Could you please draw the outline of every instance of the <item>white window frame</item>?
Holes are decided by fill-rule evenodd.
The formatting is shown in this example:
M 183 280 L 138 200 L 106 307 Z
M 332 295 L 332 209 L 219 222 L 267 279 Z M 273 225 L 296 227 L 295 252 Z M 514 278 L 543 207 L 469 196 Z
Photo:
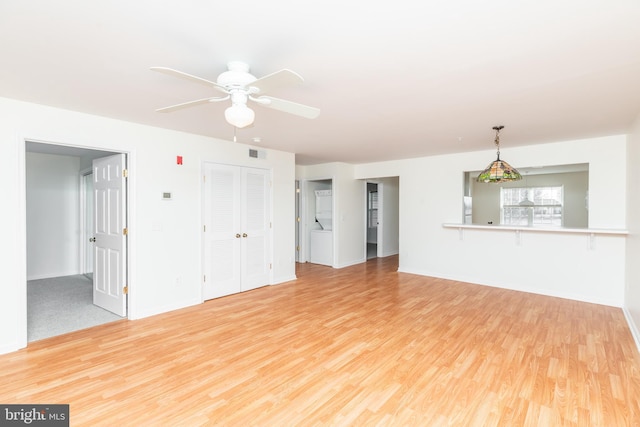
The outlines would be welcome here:
M 500 224 L 504 225 L 538 227 L 562 227 L 564 224 L 564 185 L 557 186 L 516 187 L 500 187 Z M 549 188 L 559 193 L 559 203 L 549 203 L 550 198 L 535 201 L 536 196 L 526 198 L 534 203 L 532 205 L 510 204 L 505 203 L 505 193 L 517 190 L 521 194 L 534 195 Z M 510 216 L 505 214 L 505 209 L 516 209 L 526 213 L 526 224 L 520 221 L 509 221 Z M 559 210 L 559 219 L 557 213 L 549 215 L 548 210 Z M 518 218 L 524 218 L 523 214 Z M 547 213 L 539 212 L 541 211 L 547 211 Z

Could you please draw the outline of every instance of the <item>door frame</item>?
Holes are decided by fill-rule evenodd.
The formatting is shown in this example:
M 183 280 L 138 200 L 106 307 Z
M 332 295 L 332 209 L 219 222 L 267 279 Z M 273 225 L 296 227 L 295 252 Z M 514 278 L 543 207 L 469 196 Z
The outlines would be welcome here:
M 384 236 L 383 230 L 384 224 L 383 212 L 384 212 L 383 206 L 384 194 L 384 186 L 383 182 L 376 180 L 365 180 L 364 183 L 365 202 L 364 223 L 364 259 L 367 260 L 368 256 L 367 243 L 368 245 L 368 216 L 369 214 L 368 209 L 369 199 L 368 184 L 375 184 L 378 195 L 378 203 L 376 239 L 376 257 L 380 258 L 384 256 L 383 236 Z
M 80 171 L 79 179 L 80 183 L 80 265 L 81 273 L 86 276 L 88 275 L 88 260 L 91 259 L 92 270 L 91 272 L 93 275 L 93 256 L 88 256 L 89 248 L 89 239 L 93 234 L 92 230 L 88 229 L 87 224 L 87 219 L 88 215 L 87 208 L 89 204 L 93 205 L 93 201 L 88 199 L 87 194 L 87 189 L 86 178 L 93 175 L 93 171 L 92 168 L 87 168 Z
M 136 208 L 135 175 L 134 170 L 136 157 L 135 152 L 124 149 L 97 145 L 89 143 L 81 145 L 62 142 L 40 137 L 41 138 L 30 137 L 23 135 L 16 135 L 16 146 L 18 151 L 19 169 L 18 183 L 20 196 L 18 232 L 20 237 L 17 243 L 18 261 L 20 265 L 20 272 L 17 278 L 16 295 L 16 301 L 18 308 L 18 317 L 15 326 L 17 330 L 17 348 L 24 348 L 28 346 L 27 321 L 27 261 L 26 186 L 26 146 L 28 142 L 81 149 L 113 152 L 125 154 L 127 158 L 127 166 L 129 173 L 126 185 L 127 189 L 127 203 L 126 212 L 129 231 L 127 241 L 127 256 L 128 300 L 127 319 L 136 319 L 135 309 L 136 305 L 135 266 L 135 258 L 136 238 L 134 223 L 136 216 Z

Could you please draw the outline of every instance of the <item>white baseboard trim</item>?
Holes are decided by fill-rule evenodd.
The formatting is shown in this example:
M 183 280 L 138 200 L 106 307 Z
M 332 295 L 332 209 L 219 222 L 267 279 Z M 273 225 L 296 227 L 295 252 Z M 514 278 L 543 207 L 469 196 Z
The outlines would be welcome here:
M 42 274 L 27 276 L 27 281 L 46 279 L 61 277 L 72 276 L 81 274 L 83 273 L 75 272 L 57 272 L 59 273 L 54 273 Z
M 386 257 L 396 255 L 400 254 L 399 253 L 399 251 L 394 251 L 392 252 L 384 252 L 382 256 L 382 257 Z
M 12 345 L 7 345 L 0 347 L 0 354 L 6 354 L 14 352 L 26 347 L 27 346 L 22 346 L 22 347 L 16 344 L 10 344 Z
M 18 338 L 8 343 L 4 343 L 0 348 L 0 354 L 5 354 L 10 353 L 26 348 L 28 344 L 26 330 L 23 338 L 19 337 Z
M 197 305 L 203 302 L 199 300 L 189 300 L 189 301 L 178 303 L 180 304 L 170 304 L 158 307 L 153 307 L 142 310 L 135 310 L 135 317 L 132 316 L 131 309 L 129 315 L 129 320 L 135 320 L 144 318 L 173 311 L 192 306 Z
M 272 285 L 276 285 L 287 282 L 297 280 L 297 276 L 294 274 L 295 275 L 280 278 L 274 279 L 274 281 L 270 284 Z
M 469 277 L 450 275 L 445 275 L 437 273 L 424 271 L 409 270 L 400 267 L 397 271 L 413 274 L 463 282 L 473 284 L 511 290 L 515 291 L 547 296 L 566 299 L 583 302 L 622 308 L 623 304 L 621 301 L 610 299 L 600 299 L 592 298 L 582 295 L 563 292 L 555 292 L 543 289 L 522 287 L 522 288 L 509 287 L 501 283 L 482 283 Z
M 634 322 L 630 312 L 629 312 L 627 308 L 623 306 L 622 309 L 629 328 L 631 333 L 633 337 L 637 348 L 640 353 L 640 332 L 638 328 Z
M 334 268 L 340 269 L 359 264 L 366 262 L 366 260 L 365 258 L 361 258 L 361 259 L 356 260 L 341 264 L 335 266 Z

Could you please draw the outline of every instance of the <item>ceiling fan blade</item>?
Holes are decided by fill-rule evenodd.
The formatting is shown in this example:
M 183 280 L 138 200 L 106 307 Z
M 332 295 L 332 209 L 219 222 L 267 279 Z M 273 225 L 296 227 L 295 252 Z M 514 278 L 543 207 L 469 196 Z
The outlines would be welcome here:
M 304 80 L 299 74 L 287 69 L 284 69 L 262 77 L 246 85 L 246 87 L 250 89 L 252 94 L 261 95 L 281 87 L 292 86 L 303 82 Z
M 213 87 L 223 92 L 227 93 L 227 90 L 222 86 L 212 81 L 173 69 L 164 67 L 151 67 L 150 69 L 164 74 L 185 79 L 189 80 L 205 85 L 209 87 Z
M 161 112 L 165 113 L 168 112 L 172 112 L 184 108 L 192 107 L 193 106 L 205 104 L 210 102 L 214 102 L 223 101 L 229 99 L 229 95 L 225 97 L 219 97 L 221 98 L 216 97 L 212 98 L 210 97 L 186 102 L 162 108 L 156 109 L 156 112 Z
M 251 98 L 263 106 L 310 119 L 314 119 L 318 117 L 321 109 L 297 103 L 267 96 L 263 96 L 256 98 Z

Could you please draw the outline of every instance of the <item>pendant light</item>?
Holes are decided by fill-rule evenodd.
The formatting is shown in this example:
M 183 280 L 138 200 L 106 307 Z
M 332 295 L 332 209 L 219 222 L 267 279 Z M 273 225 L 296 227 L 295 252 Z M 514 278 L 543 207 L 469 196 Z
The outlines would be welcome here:
M 494 141 L 497 148 L 497 159 L 487 166 L 487 168 L 480 173 L 477 179 L 477 182 L 496 183 L 521 180 L 522 177 L 518 170 L 509 165 L 507 162 L 500 159 L 499 133 L 505 126 L 494 126 L 493 128 L 496 132 L 495 140 Z

